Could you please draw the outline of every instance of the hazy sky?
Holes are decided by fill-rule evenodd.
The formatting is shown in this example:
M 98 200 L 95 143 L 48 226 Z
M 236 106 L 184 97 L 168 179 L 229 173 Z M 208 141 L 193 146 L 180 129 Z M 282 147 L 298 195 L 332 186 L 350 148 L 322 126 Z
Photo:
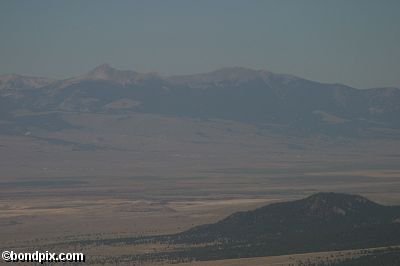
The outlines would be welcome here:
M 99 64 L 107 62 L 115 67 L 140 71 L 156 71 L 162 74 L 183 74 L 209 71 L 225 66 L 242 66 L 292 74 L 318 81 L 346 84 L 361 88 L 384 86 L 400 86 L 400 0 L 337 0 L 333 1 L 311 0 L 240 0 L 190 0 L 94 1 L 53 0 L 45 1 L 1 0 L 0 5 L 0 74 L 15 73 L 63 78 L 85 72 Z

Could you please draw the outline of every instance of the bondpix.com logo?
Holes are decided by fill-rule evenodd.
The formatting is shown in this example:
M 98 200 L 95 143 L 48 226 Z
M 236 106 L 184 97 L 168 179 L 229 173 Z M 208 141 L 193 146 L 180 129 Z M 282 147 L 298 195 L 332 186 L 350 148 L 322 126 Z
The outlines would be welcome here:
M 85 255 L 82 253 L 72 253 L 70 252 L 66 253 L 62 252 L 58 253 L 53 253 L 48 251 L 44 252 L 34 251 L 36 252 L 22 252 L 6 251 L 2 251 L 2 259 L 6 262 L 35 262 L 39 263 L 50 262 L 85 262 Z

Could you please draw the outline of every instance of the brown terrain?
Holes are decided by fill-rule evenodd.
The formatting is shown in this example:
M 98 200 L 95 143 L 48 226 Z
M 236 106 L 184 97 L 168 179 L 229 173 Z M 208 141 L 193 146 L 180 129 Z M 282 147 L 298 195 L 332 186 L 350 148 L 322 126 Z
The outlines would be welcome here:
M 179 232 L 196 225 L 214 222 L 236 211 L 252 209 L 273 202 L 300 198 L 318 191 L 336 191 L 360 194 L 378 202 L 388 204 L 400 204 L 400 172 L 399 155 L 400 141 L 391 139 L 364 139 L 332 138 L 321 136 L 286 137 L 239 122 L 212 120 L 204 120 L 142 114 L 118 115 L 63 113 L 64 118 L 78 128 L 53 132 L 37 131 L 18 136 L 2 135 L 0 141 L 2 178 L 0 188 L 0 236 L 2 249 L 13 247 L 24 250 L 42 246 L 73 249 L 77 247 L 68 245 L 68 241 L 162 234 Z M 149 246 L 129 245 L 125 247 L 117 246 L 85 247 L 89 264 L 91 259 L 100 256 L 119 256 L 169 248 Z M 288 261 L 286 256 L 268 259 L 268 263 L 262 259 L 192 264 L 194 265 L 282 265 Z
M 164 245 L 78 245 L 79 241 L 110 239 L 177 233 L 198 225 L 215 222 L 237 211 L 250 210 L 274 202 L 303 198 L 314 193 L 326 191 L 359 194 L 379 203 L 400 205 L 400 125 L 398 121 L 400 90 L 392 88 L 361 90 L 338 84 L 323 84 L 288 75 L 242 68 L 227 68 L 199 75 L 167 77 L 114 69 L 108 65 L 102 65 L 86 74 L 73 78 L 55 81 L 46 79 L 13 75 L 0 78 L 0 217 L 0 248 L 24 250 L 37 249 L 85 251 L 89 264 L 116 263 L 125 255 L 141 254 L 172 249 Z M 273 258 L 238 261 L 218 262 L 218 265 L 254 265 L 287 263 L 287 256 Z

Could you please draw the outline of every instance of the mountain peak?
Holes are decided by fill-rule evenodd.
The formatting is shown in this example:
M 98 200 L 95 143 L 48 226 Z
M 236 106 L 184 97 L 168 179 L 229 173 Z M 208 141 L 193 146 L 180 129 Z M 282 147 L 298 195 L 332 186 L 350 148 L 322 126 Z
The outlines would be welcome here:
M 118 70 L 112 67 L 111 66 L 110 64 L 106 63 L 104 64 L 102 64 L 96 67 L 87 74 L 87 76 L 97 79 L 107 79 L 111 78 L 114 74 L 118 72 Z
M 110 64 L 106 63 L 98 66 L 89 72 L 84 76 L 83 77 L 84 79 L 95 80 L 105 80 L 110 81 L 121 84 L 127 84 L 134 83 L 137 79 L 141 77 L 143 75 L 134 71 L 128 70 L 121 70 L 114 68 L 113 68 Z
M 210 84 L 216 84 L 227 83 L 236 84 L 245 83 L 249 81 L 257 80 L 261 80 L 266 82 L 272 78 L 277 78 L 288 81 L 293 79 L 297 77 L 289 75 L 279 74 L 264 70 L 258 70 L 250 68 L 244 67 L 224 67 L 210 72 L 204 73 L 170 77 L 169 80 L 176 83 L 190 84 L 193 87 L 206 87 Z
M 305 199 L 305 200 L 314 201 L 319 201 L 327 203 L 332 203 L 338 201 L 353 202 L 357 202 L 362 204 L 366 204 L 371 201 L 361 196 L 357 195 L 348 194 L 332 192 L 321 192 L 312 195 Z
M 242 75 L 249 74 L 253 74 L 266 72 L 268 71 L 262 70 L 258 70 L 246 67 L 236 66 L 232 66 L 234 67 L 223 67 L 211 72 L 212 73 L 216 73 L 235 74 Z
M 212 77 L 217 79 L 224 80 L 249 80 L 259 78 L 264 78 L 273 73 L 263 70 L 257 70 L 249 68 L 241 67 L 223 67 L 225 68 L 221 68 L 209 73 Z
M 108 63 L 104 63 L 102 64 L 101 64 L 94 68 L 93 71 L 111 71 L 116 69 L 114 68 Z
M 105 63 L 98 66 L 79 79 L 99 80 L 103 80 L 110 81 L 123 85 L 131 84 L 140 81 L 148 79 L 156 78 L 159 76 L 154 73 L 140 73 L 130 70 L 121 70 L 114 68 L 109 64 Z
M 307 213 L 311 215 L 324 216 L 340 215 L 344 216 L 348 214 L 364 210 L 379 205 L 363 197 L 356 195 L 350 195 L 346 194 L 329 192 L 330 193 L 319 193 L 312 195 L 307 198 L 303 200 L 304 204 L 303 207 Z

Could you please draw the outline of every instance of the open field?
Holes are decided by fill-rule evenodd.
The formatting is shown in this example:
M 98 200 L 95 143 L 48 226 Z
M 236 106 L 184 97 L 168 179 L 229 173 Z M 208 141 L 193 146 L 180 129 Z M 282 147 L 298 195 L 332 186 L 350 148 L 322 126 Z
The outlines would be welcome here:
M 93 114 L 62 114 L 77 128 L 47 132 L 33 129 L 22 136 L 0 135 L 1 168 L 0 189 L 0 247 L 5 248 L 14 247 L 23 250 L 44 246 L 51 247 L 57 243 L 75 249 L 66 243 L 73 241 L 166 234 L 183 231 L 196 225 L 214 222 L 234 212 L 252 209 L 273 202 L 297 199 L 319 191 L 335 191 L 360 194 L 378 202 L 389 204 L 400 204 L 400 141 L 396 139 L 363 139 L 333 138 L 322 136 L 283 136 L 270 129 L 264 129 L 236 122 L 175 118 L 152 115 L 113 116 Z M 149 247 L 131 246 L 105 246 L 101 247 L 85 247 L 88 257 L 106 254 L 114 256 L 147 252 Z M 263 259 L 246 260 L 246 265 L 265 265 Z M 219 263 L 198 265 L 236 265 Z M 278 264 L 283 258 L 272 258 Z
M 327 176 L 323 181 L 319 182 L 313 178 L 274 178 L 248 177 L 245 181 L 239 177 L 166 178 L 149 177 L 145 178 L 113 178 L 111 183 L 108 178 L 79 178 L 80 182 L 52 181 L 46 180 L 10 183 L 2 187 L 0 203 L 0 218 L 2 246 L 30 240 L 42 243 L 46 238 L 50 241 L 54 238 L 89 238 L 134 235 L 163 234 L 181 231 L 195 225 L 213 222 L 239 210 L 252 209 L 272 202 L 300 198 L 317 191 L 336 191 L 357 193 L 386 204 L 399 204 L 400 181 L 393 177 L 346 177 L 346 183 L 331 179 Z

